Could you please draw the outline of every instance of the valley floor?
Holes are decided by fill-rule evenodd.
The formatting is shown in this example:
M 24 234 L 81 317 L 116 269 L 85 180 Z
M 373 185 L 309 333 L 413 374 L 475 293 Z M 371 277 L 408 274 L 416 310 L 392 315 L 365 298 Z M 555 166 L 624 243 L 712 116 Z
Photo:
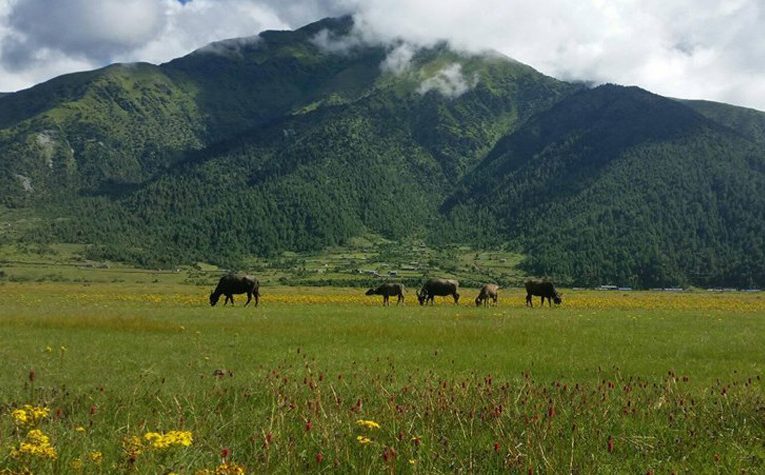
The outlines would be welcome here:
M 46 472 L 237 473 L 238 466 L 250 473 L 312 471 L 357 472 L 488 472 L 581 473 L 760 472 L 765 469 L 765 402 L 762 351 L 765 341 L 765 295 L 758 293 L 684 293 L 564 291 L 564 304 L 557 308 L 525 308 L 521 289 L 502 289 L 498 307 L 476 308 L 471 301 L 477 291 L 464 288 L 461 306 L 442 301 L 433 307 L 419 307 L 411 292 L 405 306 L 383 308 L 379 297 L 364 297 L 362 289 L 263 287 L 261 305 L 244 308 L 241 295 L 235 307 L 208 306 L 209 287 L 169 282 L 144 283 L 0 282 L 0 361 L 0 470 Z

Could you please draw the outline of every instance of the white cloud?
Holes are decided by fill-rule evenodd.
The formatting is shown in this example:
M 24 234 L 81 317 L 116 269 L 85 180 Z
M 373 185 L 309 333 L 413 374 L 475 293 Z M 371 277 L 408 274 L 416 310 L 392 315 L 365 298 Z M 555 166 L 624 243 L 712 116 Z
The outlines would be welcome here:
M 476 51 L 492 48 L 557 78 L 635 84 L 663 95 L 711 99 L 765 109 L 765 4 L 760 0 L 586 0 L 437 0 L 194 0 L 184 5 L 172 0 L 0 0 L 0 90 L 14 89 L 76 68 L 100 66 L 111 60 L 163 62 L 218 39 L 250 36 L 263 29 L 297 27 L 319 18 L 353 11 L 360 24 L 354 41 L 389 41 L 393 45 L 423 45 L 445 38 L 460 48 Z M 406 70 L 408 50 L 399 47 L 392 50 L 382 68 L 393 72 Z M 326 47 L 347 46 L 327 36 Z
M 289 29 L 290 25 L 283 22 L 275 12 L 266 6 L 246 0 L 195 0 L 183 5 L 174 0 L 162 0 L 165 5 L 165 26 L 161 32 L 141 47 L 126 54 L 120 55 L 117 59 L 121 61 L 145 61 L 160 63 L 183 55 L 217 41 L 234 39 L 209 46 L 207 52 L 236 53 L 242 47 L 252 44 L 257 41 L 257 34 L 266 29 Z
M 89 0 L 25 0 L 12 3 L 5 22 L 12 32 L 3 39 L 2 52 L 4 61 L 20 67 L 37 61 L 36 52 L 46 49 L 56 51 L 69 56 L 107 62 L 115 54 L 139 47 L 160 33 L 165 19 L 160 3 L 155 0 L 100 0 L 96 3 Z
M 358 32 L 359 30 L 354 29 L 348 35 L 339 36 L 328 30 L 325 29 L 318 32 L 311 40 L 316 46 L 327 52 L 337 54 L 346 54 L 354 49 L 367 44 L 364 38 Z
M 184 5 L 173 0 L 57 0 L 0 0 L 0 91 L 18 90 L 61 74 L 100 67 L 113 62 L 145 61 L 159 63 L 181 56 L 217 40 L 239 37 L 236 41 L 210 46 L 231 52 L 255 40 L 253 36 L 265 29 L 287 29 L 291 27 L 269 6 L 246 0 L 195 0 Z
M 477 85 L 478 81 L 477 75 L 473 76 L 469 79 L 465 77 L 462 71 L 462 65 L 457 63 L 452 63 L 439 70 L 436 74 L 422 81 L 417 91 L 418 93 L 423 94 L 434 90 L 449 98 L 455 98 L 460 96 Z
M 416 47 L 411 44 L 404 42 L 394 47 L 387 55 L 385 59 L 381 64 L 381 69 L 385 72 L 390 72 L 396 75 L 399 75 L 409 69 L 412 60 L 416 51 Z

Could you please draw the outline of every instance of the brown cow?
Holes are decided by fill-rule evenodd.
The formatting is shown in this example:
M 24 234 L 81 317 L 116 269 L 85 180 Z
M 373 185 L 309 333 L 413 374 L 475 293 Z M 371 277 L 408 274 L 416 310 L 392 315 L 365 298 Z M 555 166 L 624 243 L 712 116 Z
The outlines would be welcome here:
M 497 292 L 500 287 L 495 284 L 485 284 L 481 289 L 478 296 L 476 297 L 475 302 L 476 306 L 480 306 L 482 303 L 485 307 L 489 305 L 490 298 L 495 306 L 498 300 L 498 296 Z
M 384 283 L 374 289 L 371 288 L 364 294 L 368 296 L 373 295 L 383 295 L 383 305 L 385 306 L 389 305 L 389 298 L 392 296 L 398 296 L 397 305 L 405 301 L 405 288 L 403 284 L 397 283 Z

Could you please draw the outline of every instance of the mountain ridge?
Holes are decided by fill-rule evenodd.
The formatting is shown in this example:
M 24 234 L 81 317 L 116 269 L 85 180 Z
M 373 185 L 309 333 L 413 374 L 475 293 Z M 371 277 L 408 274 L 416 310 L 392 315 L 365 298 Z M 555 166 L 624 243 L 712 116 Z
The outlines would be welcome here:
M 294 31 L 268 31 L 253 37 L 220 41 L 158 66 L 145 63 L 118 65 L 61 77 L 3 98 L 0 107 L 0 203 L 42 217 L 44 225 L 30 238 L 88 244 L 91 255 L 149 266 L 205 261 L 234 265 L 250 255 L 273 255 L 288 250 L 318 250 L 370 231 L 395 240 L 419 235 L 434 243 L 508 248 L 525 254 L 524 270 L 574 284 L 614 280 L 636 286 L 734 283 L 765 285 L 761 251 L 765 205 L 755 194 L 765 181 L 765 114 L 722 104 L 665 98 L 637 88 L 608 85 L 592 88 L 556 80 L 510 58 L 453 51 L 446 42 L 419 49 L 401 42 L 388 45 L 363 42 L 352 36 L 352 17 L 321 20 Z M 390 66 L 396 48 L 406 48 L 404 60 Z

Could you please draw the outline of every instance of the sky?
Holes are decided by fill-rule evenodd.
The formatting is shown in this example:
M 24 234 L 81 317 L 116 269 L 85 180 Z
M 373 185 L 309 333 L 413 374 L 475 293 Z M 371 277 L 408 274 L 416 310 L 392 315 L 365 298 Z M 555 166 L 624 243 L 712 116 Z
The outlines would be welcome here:
M 61 74 L 100 67 L 115 62 L 147 61 L 160 64 L 217 40 L 255 35 L 265 29 L 293 29 L 327 16 L 353 14 L 364 38 L 384 41 L 402 39 L 416 46 L 446 39 L 457 48 L 472 51 L 495 50 L 560 79 L 639 86 L 666 96 L 720 101 L 765 110 L 765 0 L 182 0 L 0 0 L 0 92 L 26 88 Z

